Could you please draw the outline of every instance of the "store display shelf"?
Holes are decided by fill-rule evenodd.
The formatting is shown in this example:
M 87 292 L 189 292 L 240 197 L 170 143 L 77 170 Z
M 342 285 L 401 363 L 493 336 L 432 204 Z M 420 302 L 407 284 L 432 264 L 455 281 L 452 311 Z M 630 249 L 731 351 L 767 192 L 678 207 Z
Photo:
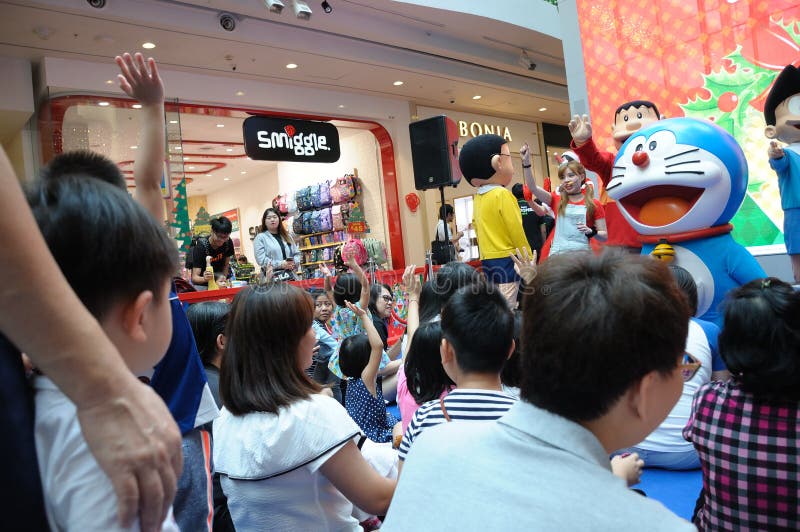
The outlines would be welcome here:
M 314 233 L 306 234 L 296 234 L 295 236 L 298 238 L 303 238 L 321 235 L 328 234 L 335 232 L 340 230 L 333 229 L 333 230 Z
M 325 263 L 332 264 L 333 262 L 332 258 L 331 260 L 323 260 L 319 261 L 307 262 L 302 263 L 302 266 L 309 266 L 323 264 Z
M 301 251 L 305 251 L 317 249 L 321 248 L 338 246 L 343 244 L 346 242 L 333 242 L 329 243 L 326 243 L 315 245 L 304 247 L 297 248 Z

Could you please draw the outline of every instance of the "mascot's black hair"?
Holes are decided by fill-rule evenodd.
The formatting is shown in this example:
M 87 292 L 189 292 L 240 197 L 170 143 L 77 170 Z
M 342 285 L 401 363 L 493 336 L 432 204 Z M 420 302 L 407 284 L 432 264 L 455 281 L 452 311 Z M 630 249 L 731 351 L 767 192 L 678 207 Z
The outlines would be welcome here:
M 777 77 L 765 101 L 764 110 L 764 116 L 767 125 L 776 126 L 776 121 L 775 110 L 780 103 L 795 94 L 800 93 L 800 71 L 792 65 L 787 65 Z
M 493 134 L 485 134 L 477 136 L 465 143 L 460 152 L 459 157 L 459 166 L 462 174 L 467 181 L 471 184 L 473 179 L 489 179 L 495 174 L 495 170 L 491 164 L 492 156 L 500 153 L 501 146 L 508 143 L 503 137 Z

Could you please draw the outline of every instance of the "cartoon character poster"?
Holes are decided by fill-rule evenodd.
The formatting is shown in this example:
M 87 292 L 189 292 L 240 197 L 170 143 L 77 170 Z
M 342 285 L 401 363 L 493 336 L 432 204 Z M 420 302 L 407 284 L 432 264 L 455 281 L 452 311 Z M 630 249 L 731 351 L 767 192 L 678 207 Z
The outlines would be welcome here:
M 666 117 L 683 116 L 710 120 L 730 133 L 745 151 L 749 172 L 749 182 L 743 204 L 732 220 L 735 240 L 746 246 L 783 244 L 783 216 L 775 173 L 770 169 L 766 152 L 769 143 L 764 134 L 763 105 L 771 85 L 785 65 L 800 65 L 800 4 L 795 0 L 700 0 L 693 2 L 678 0 L 577 0 L 588 94 L 596 142 L 599 148 L 615 152 L 610 133 L 616 107 L 623 102 L 636 99 L 652 100 Z

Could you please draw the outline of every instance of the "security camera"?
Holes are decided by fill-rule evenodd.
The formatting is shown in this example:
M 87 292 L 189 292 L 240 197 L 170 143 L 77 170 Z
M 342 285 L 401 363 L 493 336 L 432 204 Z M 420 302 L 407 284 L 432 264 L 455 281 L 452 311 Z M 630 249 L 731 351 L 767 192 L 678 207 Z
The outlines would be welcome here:
M 294 0 L 294 10 L 295 14 L 298 19 L 307 20 L 311 19 L 312 11 L 308 4 L 301 0 Z
M 231 32 L 236 29 L 237 22 L 235 16 L 229 13 L 221 13 L 219 16 L 219 23 L 222 29 L 226 31 Z
M 284 7 L 284 3 L 280 0 L 264 0 L 264 4 L 269 10 L 269 11 L 280 15 Z
M 530 58 L 524 50 L 518 59 L 518 64 L 524 68 L 530 71 L 534 71 L 537 66 Z
M 97 9 L 101 9 L 105 7 L 106 5 L 106 0 L 87 0 L 87 3 L 92 7 Z

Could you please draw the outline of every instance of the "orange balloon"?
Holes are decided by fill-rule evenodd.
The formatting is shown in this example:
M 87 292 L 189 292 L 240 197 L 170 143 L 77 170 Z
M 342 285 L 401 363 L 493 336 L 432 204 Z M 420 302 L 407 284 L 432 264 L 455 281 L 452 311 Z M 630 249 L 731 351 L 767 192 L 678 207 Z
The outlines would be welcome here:
M 682 198 L 676 197 L 659 197 L 648 201 L 642 206 L 639 218 L 644 224 L 655 227 L 668 225 L 678 220 L 688 212 L 691 206 L 689 202 Z

